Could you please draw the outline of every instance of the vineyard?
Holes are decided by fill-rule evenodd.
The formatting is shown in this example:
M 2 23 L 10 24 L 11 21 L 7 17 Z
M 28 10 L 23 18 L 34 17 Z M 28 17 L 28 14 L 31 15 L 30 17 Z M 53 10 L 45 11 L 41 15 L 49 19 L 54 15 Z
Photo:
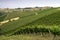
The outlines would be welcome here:
M 0 21 L 8 20 L 14 18 L 19 17 L 19 19 L 15 21 L 9 21 L 8 23 L 1 25 L 0 26 L 0 35 L 7 35 L 5 36 L 15 35 L 28 34 L 32 34 L 36 33 L 34 34 L 46 35 L 46 33 L 51 34 L 55 35 L 53 36 L 60 35 L 60 10 L 56 10 L 60 8 L 51 8 L 49 9 L 42 10 L 34 11 L 15 11 L 11 12 L 3 13 L 0 12 Z M 1 38 L 1 37 L 0 36 L 0 38 Z

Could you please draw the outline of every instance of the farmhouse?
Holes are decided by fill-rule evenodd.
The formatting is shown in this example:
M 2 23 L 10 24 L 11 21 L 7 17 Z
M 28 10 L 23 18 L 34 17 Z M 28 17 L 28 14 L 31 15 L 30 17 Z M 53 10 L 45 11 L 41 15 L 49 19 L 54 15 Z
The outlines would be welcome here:
M 10 21 L 15 21 L 19 19 L 19 17 L 14 18 L 10 19 Z

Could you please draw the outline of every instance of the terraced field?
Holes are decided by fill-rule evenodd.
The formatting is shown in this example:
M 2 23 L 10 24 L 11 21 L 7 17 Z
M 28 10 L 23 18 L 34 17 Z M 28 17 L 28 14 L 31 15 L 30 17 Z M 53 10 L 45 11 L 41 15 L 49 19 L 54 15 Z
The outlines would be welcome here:
M 60 10 L 55 10 L 53 12 L 51 11 L 48 12 L 48 14 L 45 15 L 46 15 L 32 22 L 32 23 L 28 24 L 25 26 L 26 28 L 23 29 L 23 28 L 19 31 L 17 33 L 14 34 L 21 34 L 21 33 L 38 33 L 38 32 L 47 32 L 47 33 L 51 33 L 55 35 L 60 35 L 60 16 L 59 15 L 60 15 Z M 52 13 L 52 14 L 49 14 L 49 13 Z M 48 15 L 49 14 L 49 15 Z M 22 30 L 22 31 L 21 31 Z
M 6 13 L 2 12 L 0 12 L 0 21 L 3 21 L 7 15 Z
M 44 17 L 48 16 L 53 14 L 55 14 L 60 11 L 60 10 L 56 10 L 54 7 L 53 9 L 47 9 L 48 10 L 38 11 L 38 12 L 37 11 L 35 12 L 35 11 L 24 11 L 24 12 L 14 11 L 12 13 L 8 13 L 8 14 L 4 20 L 10 19 L 15 17 L 17 17 L 17 16 L 21 18 L 18 21 L 12 21 L 12 22 L 9 22 L 5 24 L 0 27 L 1 30 L 1 34 L 5 34 L 5 35 L 11 35 L 11 34 L 14 34 L 16 32 L 22 29 L 25 29 L 27 24 L 29 26 L 30 24 L 34 24 L 34 22 L 37 22 L 36 24 L 38 24 L 39 23 L 40 25 L 42 25 L 42 23 L 46 24 L 44 23 L 45 21 L 43 23 Z M 37 13 L 38 15 L 34 14 Z M 29 27 L 29 28 L 32 28 L 32 27 Z M 38 19 L 39 21 L 37 21 Z M 40 20 L 39 20 L 40 19 Z M 39 23 L 40 22 L 40 23 Z M 28 24 L 29 24 L 29 25 Z M 34 25 L 35 26 L 35 25 Z M 34 27 L 35 28 L 35 27 Z
M 39 11 L 13 11 L 13 12 L 7 12 L 7 13 L 4 13 L 4 12 L 2 13 L 0 12 L 0 22 L 5 21 L 5 20 L 9 20 L 9 22 L 5 24 L 2 25 L 0 25 L 0 35 L 8 35 L 9 36 L 9 35 L 14 35 L 14 36 L 12 36 L 12 39 L 15 40 L 15 39 L 13 39 L 13 38 L 17 37 L 19 35 L 20 40 L 22 39 L 22 36 L 20 36 L 22 34 L 23 35 L 24 34 L 26 36 L 25 34 L 29 35 L 28 34 L 39 34 L 40 36 L 39 37 L 41 36 L 41 33 L 42 35 L 46 35 L 46 33 L 53 35 L 53 39 L 56 35 L 60 35 L 60 10 L 58 10 L 59 8 L 51 8 L 51 9 L 47 9 L 42 11 L 40 9 Z M 19 19 L 15 21 L 10 21 L 10 19 L 14 18 L 19 17 Z M 7 38 L 7 40 L 9 39 L 10 40 L 10 39 L 9 39 L 10 37 L 9 38 L 7 36 L 5 37 L 5 36 L 0 36 L 0 38 L 3 37 L 3 38 Z M 33 36 L 37 36 L 37 35 L 33 35 L 33 36 L 31 36 L 31 37 L 29 36 L 31 38 L 30 40 L 33 38 Z M 23 40 L 25 39 L 25 36 Z M 29 38 L 25 40 L 28 40 Z M 1 39 L 1 40 L 4 40 L 4 39 Z M 16 34 L 17 36 L 15 36 Z M 51 40 L 53 40 L 52 38 Z M 35 39 L 32 39 L 35 40 Z M 15 37 L 14 37 L 15 36 Z M 52 37 L 52 36 L 51 37 Z M 60 36 L 59 36 L 60 37 Z M 21 38 L 20 37 L 21 37 Z M 6 39 L 5 40 L 6 40 Z M 37 40 L 37 39 L 36 39 Z M 40 40 L 40 39 L 39 39 Z M 42 40 L 43 40 L 43 39 Z

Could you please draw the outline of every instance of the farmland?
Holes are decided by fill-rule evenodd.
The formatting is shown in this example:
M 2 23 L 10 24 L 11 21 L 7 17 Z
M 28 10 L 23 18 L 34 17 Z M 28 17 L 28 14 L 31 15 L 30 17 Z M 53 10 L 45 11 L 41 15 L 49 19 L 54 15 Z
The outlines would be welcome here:
M 5 39 L 6 40 L 5 38 L 7 38 L 8 39 L 8 37 L 7 36 L 10 36 L 9 39 L 12 37 L 12 40 L 15 40 L 13 39 L 14 38 L 18 36 L 20 37 L 21 36 L 21 38 L 23 37 L 23 39 L 22 40 L 24 40 L 25 39 L 25 36 L 26 36 L 26 40 L 30 39 L 31 40 L 32 39 L 32 40 L 35 40 L 33 37 L 33 36 L 37 37 L 37 39 L 36 40 L 38 39 L 38 37 L 46 38 L 41 36 L 41 35 L 45 35 L 46 36 L 46 34 L 51 36 L 50 37 L 52 37 L 52 39 L 51 40 L 53 40 L 54 37 L 58 38 L 57 37 L 60 37 L 60 36 L 58 36 L 56 37 L 56 35 L 60 35 L 60 10 L 57 10 L 60 9 L 60 8 L 49 8 L 49 9 L 39 10 L 37 11 L 38 10 L 28 11 L 28 10 L 25 10 L 25 11 L 12 11 L 12 12 L 6 12 L 5 13 L 3 12 L 3 13 L 2 12 L 0 17 L 0 21 L 5 21 L 5 20 L 9 20 L 9 22 L 5 24 L 2 25 L 0 25 L 0 35 L 4 35 L 4 36 L 0 36 L 0 38 L 3 37 L 4 39 L 1 39 L 1 40 L 4 40 Z M 14 18 L 19 17 L 19 19 L 15 21 L 10 21 L 10 19 Z M 27 39 L 27 37 L 29 33 L 29 38 Z M 59 40 L 59 38 L 54 40 Z M 37 35 L 40 35 L 40 36 L 37 36 Z M 41 40 L 44 40 L 44 39 L 41 39 Z M 13 35 L 11 36 L 11 35 Z M 24 36 L 24 35 L 26 35 Z M 16 36 L 14 37 L 14 36 Z M 30 38 L 32 38 L 30 39 Z M 35 35 L 34 35 L 35 34 Z M 22 35 L 22 36 L 21 36 Z M 33 35 L 33 36 L 32 36 Z M 5 37 L 6 36 L 6 37 Z M 31 37 L 30 37 L 31 36 Z M 52 37 L 53 36 L 53 37 Z M 18 38 L 19 39 L 19 38 Z M 21 40 L 21 39 L 20 39 Z M 40 39 L 39 39 L 40 40 Z M 48 40 L 48 39 L 47 40 Z

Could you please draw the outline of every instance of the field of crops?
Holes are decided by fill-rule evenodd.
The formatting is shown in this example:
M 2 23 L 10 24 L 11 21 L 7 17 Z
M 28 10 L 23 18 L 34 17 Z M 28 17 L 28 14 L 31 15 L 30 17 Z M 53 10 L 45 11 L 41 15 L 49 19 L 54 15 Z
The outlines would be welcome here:
M 0 22 L 4 20 L 7 15 L 6 13 L 2 12 L 0 12 Z
M 10 19 L 10 18 L 13 18 L 18 16 L 21 17 L 18 21 L 9 22 L 9 23 L 5 24 L 0 27 L 1 31 L 2 31 L 2 34 L 12 34 L 23 28 L 23 29 L 26 28 L 25 25 L 28 25 L 30 23 L 34 21 L 37 20 L 45 16 L 48 16 L 48 15 L 53 14 L 57 11 L 59 11 L 55 9 L 42 10 L 44 11 L 34 12 L 35 11 L 31 12 L 32 11 L 24 12 L 22 13 L 21 14 L 18 12 L 18 13 L 14 12 L 13 13 L 8 13 L 8 16 L 5 19 Z M 35 15 L 36 12 L 38 15 Z M 20 14 L 21 16 L 19 16 Z M 14 14 L 13 14 L 14 13 Z M 25 13 L 25 14 L 24 13 Z M 24 15 L 23 14 L 24 14 Z M 23 15 L 23 16 L 22 16 Z
M 1 16 L 0 16 L 0 21 L 4 21 L 4 20 L 10 20 L 11 18 L 20 17 L 19 20 L 16 21 L 9 21 L 8 23 L 2 25 L 0 25 L 0 35 L 8 35 L 9 36 L 9 35 L 18 35 L 18 34 L 21 35 L 21 34 L 33 34 L 33 33 L 40 34 L 41 35 L 42 34 L 42 35 L 46 35 L 46 33 L 53 34 L 55 37 L 56 35 L 60 35 L 60 10 L 58 10 L 59 8 L 51 8 L 51 9 L 47 9 L 42 11 L 40 9 L 39 11 L 13 11 L 13 12 L 7 12 L 7 13 L 4 13 L 4 12 L 2 13 L 0 12 L 0 14 Z M 2 38 L 0 37 L 0 38 Z M 4 13 L 4 14 L 3 13 Z M 42 40 L 43 40 L 43 39 Z

